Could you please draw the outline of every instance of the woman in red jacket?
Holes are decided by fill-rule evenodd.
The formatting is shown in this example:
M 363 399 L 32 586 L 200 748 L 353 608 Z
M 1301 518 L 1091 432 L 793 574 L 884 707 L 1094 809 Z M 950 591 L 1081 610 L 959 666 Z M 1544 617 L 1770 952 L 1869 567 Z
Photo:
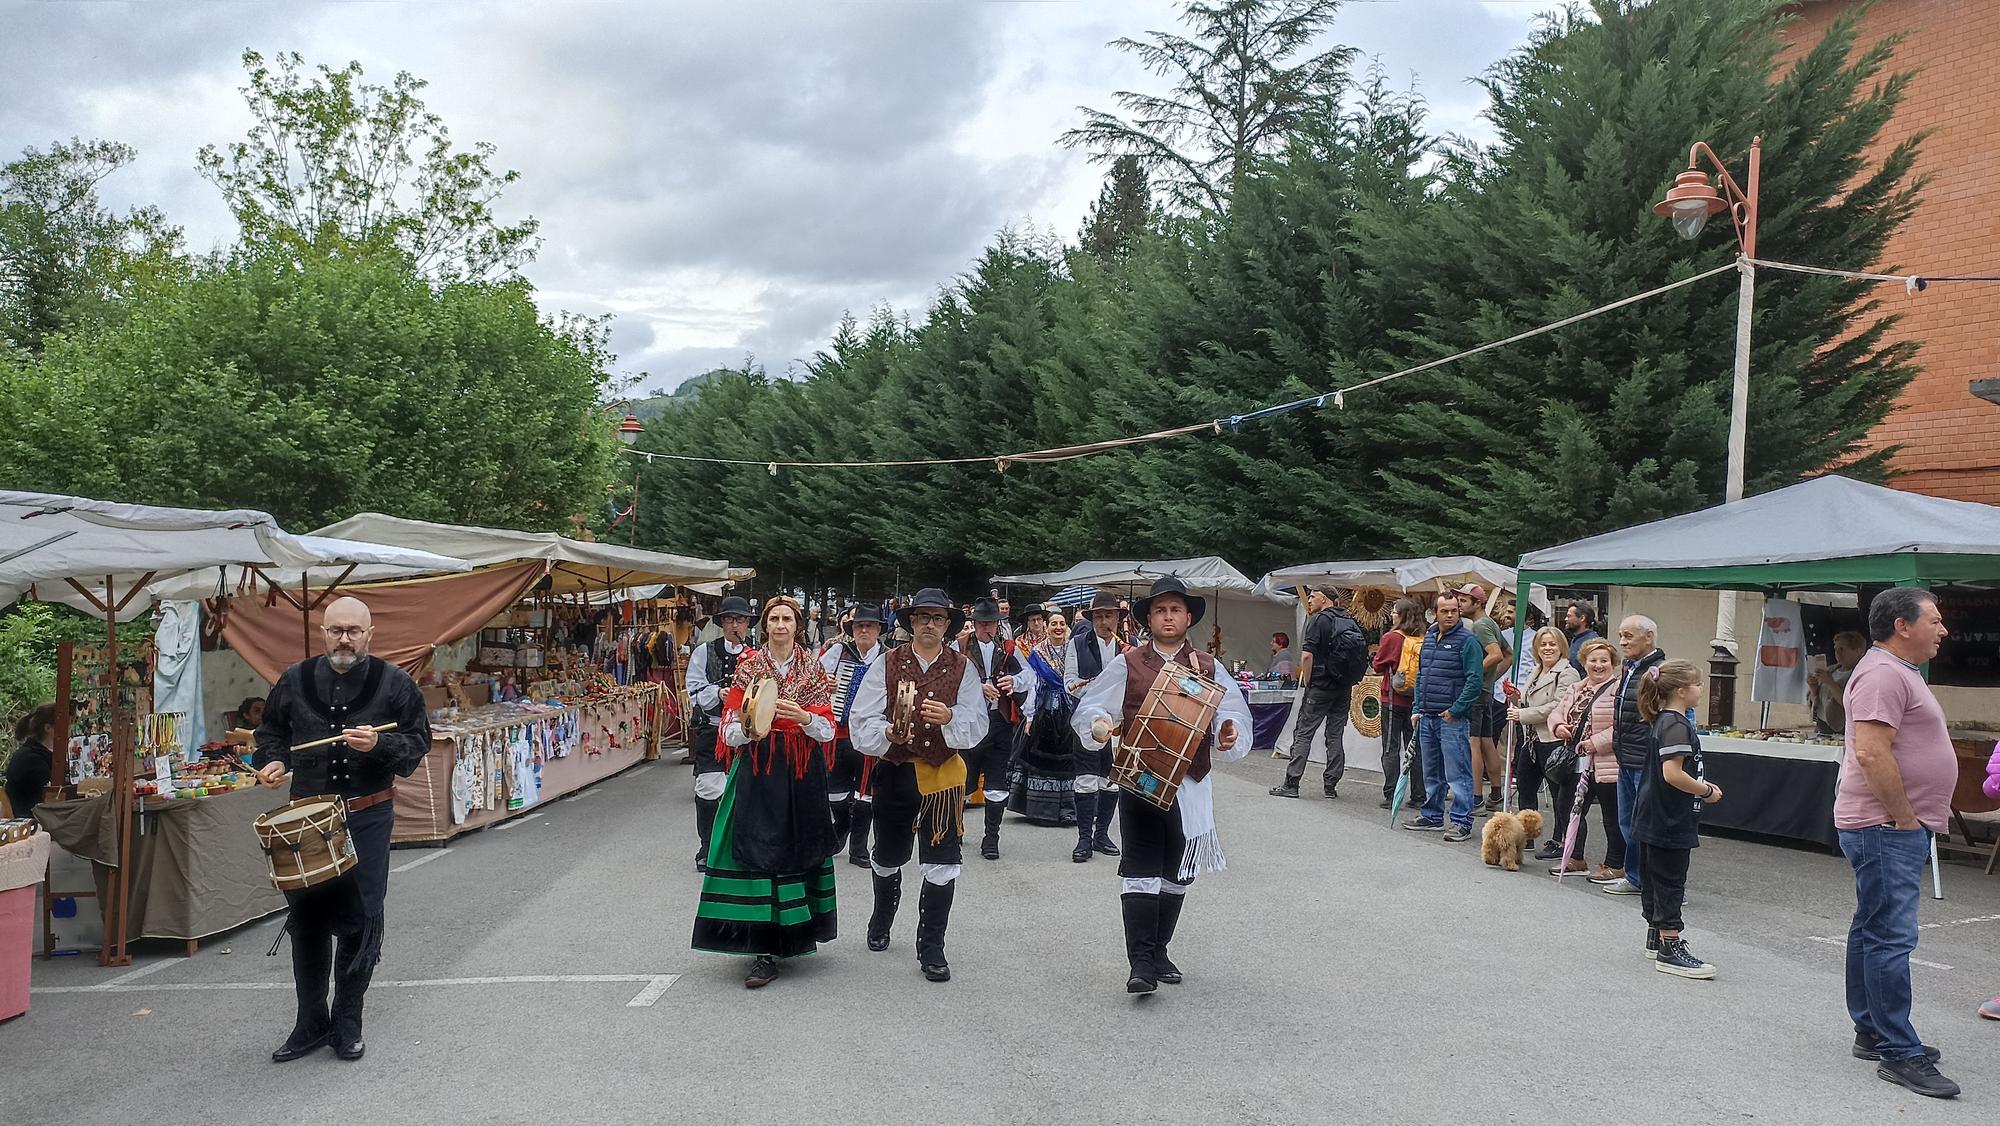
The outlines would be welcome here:
M 1387 712 L 1382 751 L 1383 797 L 1381 808 L 1388 808 L 1392 801 L 1397 779 L 1403 770 L 1406 757 L 1411 775 L 1410 794 L 1424 794 L 1420 756 L 1412 753 L 1415 730 L 1412 719 L 1414 674 L 1400 691 L 1396 685 L 1406 643 L 1420 644 L 1426 624 L 1422 603 L 1403 597 L 1392 608 L 1393 628 L 1385 633 L 1378 643 L 1372 662 L 1373 671 L 1382 676 Z

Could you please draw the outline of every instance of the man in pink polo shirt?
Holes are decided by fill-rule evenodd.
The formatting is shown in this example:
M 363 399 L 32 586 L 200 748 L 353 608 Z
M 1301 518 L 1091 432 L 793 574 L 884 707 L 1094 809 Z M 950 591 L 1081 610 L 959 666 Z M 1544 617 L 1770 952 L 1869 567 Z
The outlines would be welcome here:
M 1846 946 L 1846 1000 L 1855 1028 L 1854 1057 L 1879 1061 L 1877 1075 L 1929 1097 L 1955 1098 L 1960 1087 L 1937 1071 L 1938 1050 L 1922 1043 L 1910 1020 L 1912 993 L 1909 961 L 1918 941 L 1918 904 L 1933 833 L 1947 831 L 1957 767 L 1944 713 L 1919 668 L 1934 658 L 1946 634 L 1935 598 L 1924 590 L 1895 587 L 1874 597 L 1868 609 L 1868 628 L 1874 645 L 1856 666 L 1845 689 L 1846 741 L 1834 812 L 1840 845 L 1855 872 L 1857 903 Z

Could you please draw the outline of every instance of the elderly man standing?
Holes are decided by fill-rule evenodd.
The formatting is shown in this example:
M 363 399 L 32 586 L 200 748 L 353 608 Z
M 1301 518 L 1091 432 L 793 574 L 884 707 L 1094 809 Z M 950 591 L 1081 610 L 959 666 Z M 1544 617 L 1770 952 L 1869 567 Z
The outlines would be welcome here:
M 1855 872 L 1857 904 L 1846 946 L 1846 1000 L 1855 1028 L 1854 1057 L 1879 1061 L 1877 1076 L 1929 1097 L 1950 1098 L 1960 1093 L 1959 1085 L 1938 1073 L 1938 1050 L 1922 1044 L 1910 1020 L 1912 996 L 1910 957 L 1918 943 L 1918 908 L 1923 868 L 1930 854 L 1932 834 L 1948 831 L 1951 797 L 1959 772 L 1944 713 L 1919 668 L 1934 658 L 1946 633 L 1935 598 L 1926 591 L 1896 587 L 1875 596 L 1868 610 L 1868 629 L 1874 644 L 1857 664 L 1846 686 L 1845 749 L 1833 813 L 1840 846 Z
M 289 1037 L 271 1056 L 276 1063 L 297 1059 L 330 1042 L 340 1060 L 361 1060 L 365 1050 L 362 1034 L 363 999 L 382 949 L 395 778 L 410 776 L 431 748 L 427 710 L 420 689 L 406 672 L 368 653 L 374 627 L 368 606 L 358 599 L 345 596 L 327 605 L 321 626 L 326 652 L 289 667 L 277 680 L 258 728 L 253 763 L 264 786 L 275 788 L 289 780 L 292 798 L 331 797 L 343 798 L 356 867 L 336 879 L 285 895 L 290 907 L 285 928 L 291 938 L 298 1019 Z M 332 736 L 339 740 L 310 750 L 292 748 Z M 328 1009 L 329 975 L 334 999 Z
M 1647 616 L 1637 615 L 1626 617 L 1619 627 L 1618 643 L 1625 660 L 1618 691 L 1613 744 L 1619 768 L 1617 791 L 1617 819 L 1626 844 L 1623 874 L 1602 881 L 1607 894 L 1639 894 L 1642 888 L 1641 845 L 1632 832 L 1632 820 L 1649 761 L 1655 750 L 1652 728 L 1639 711 L 1639 685 L 1642 678 L 1667 659 L 1665 653 L 1656 644 L 1657 624 Z

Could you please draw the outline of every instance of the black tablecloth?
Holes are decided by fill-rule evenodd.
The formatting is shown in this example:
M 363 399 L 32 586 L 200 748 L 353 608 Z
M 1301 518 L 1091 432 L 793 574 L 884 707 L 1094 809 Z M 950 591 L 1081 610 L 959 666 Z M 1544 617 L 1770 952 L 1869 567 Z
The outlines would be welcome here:
M 1719 828 L 1812 842 L 1837 850 L 1839 841 L 1833 824 L 1833 806 L 1840 764 L 1832 761 L 1768 757 L 1750 754 L 1703 751 L 1704 776 L 1724 791 L 1725 801 L 1702 808 L 1701 824 L 1704 829 Z

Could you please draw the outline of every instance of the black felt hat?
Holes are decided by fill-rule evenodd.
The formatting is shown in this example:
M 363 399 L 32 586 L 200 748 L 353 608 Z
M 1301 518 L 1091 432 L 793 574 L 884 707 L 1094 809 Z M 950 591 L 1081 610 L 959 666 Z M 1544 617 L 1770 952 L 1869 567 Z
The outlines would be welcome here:
M 944 591 L 939 588 L 924 588 L 917 592 L 910 604 L 896 610 L 895 619 L 898 626 L 914 635 L 915 631 L 910 620 L 913 611 L 921 609 L 940 609 L 949 612 L 949 621 L 945 634 L 946 641 L 954 638 L 962 629 L 966 620 L 965 614 L 950 602 Z
M 1192 624 L 1200 622 L 1205 615 L 1206 599 L 1189 593 L 1183 581 L 1173 576 L 1166 576 L 1155 580 L 1147 597 L 1133 602 L 1132 610 L 1135 620 L 1143 623 L 1148 620 L 1151 605 L 1154 600 L 1165 595 L 1177 595 L 1185 601 L 1190 611 Z

